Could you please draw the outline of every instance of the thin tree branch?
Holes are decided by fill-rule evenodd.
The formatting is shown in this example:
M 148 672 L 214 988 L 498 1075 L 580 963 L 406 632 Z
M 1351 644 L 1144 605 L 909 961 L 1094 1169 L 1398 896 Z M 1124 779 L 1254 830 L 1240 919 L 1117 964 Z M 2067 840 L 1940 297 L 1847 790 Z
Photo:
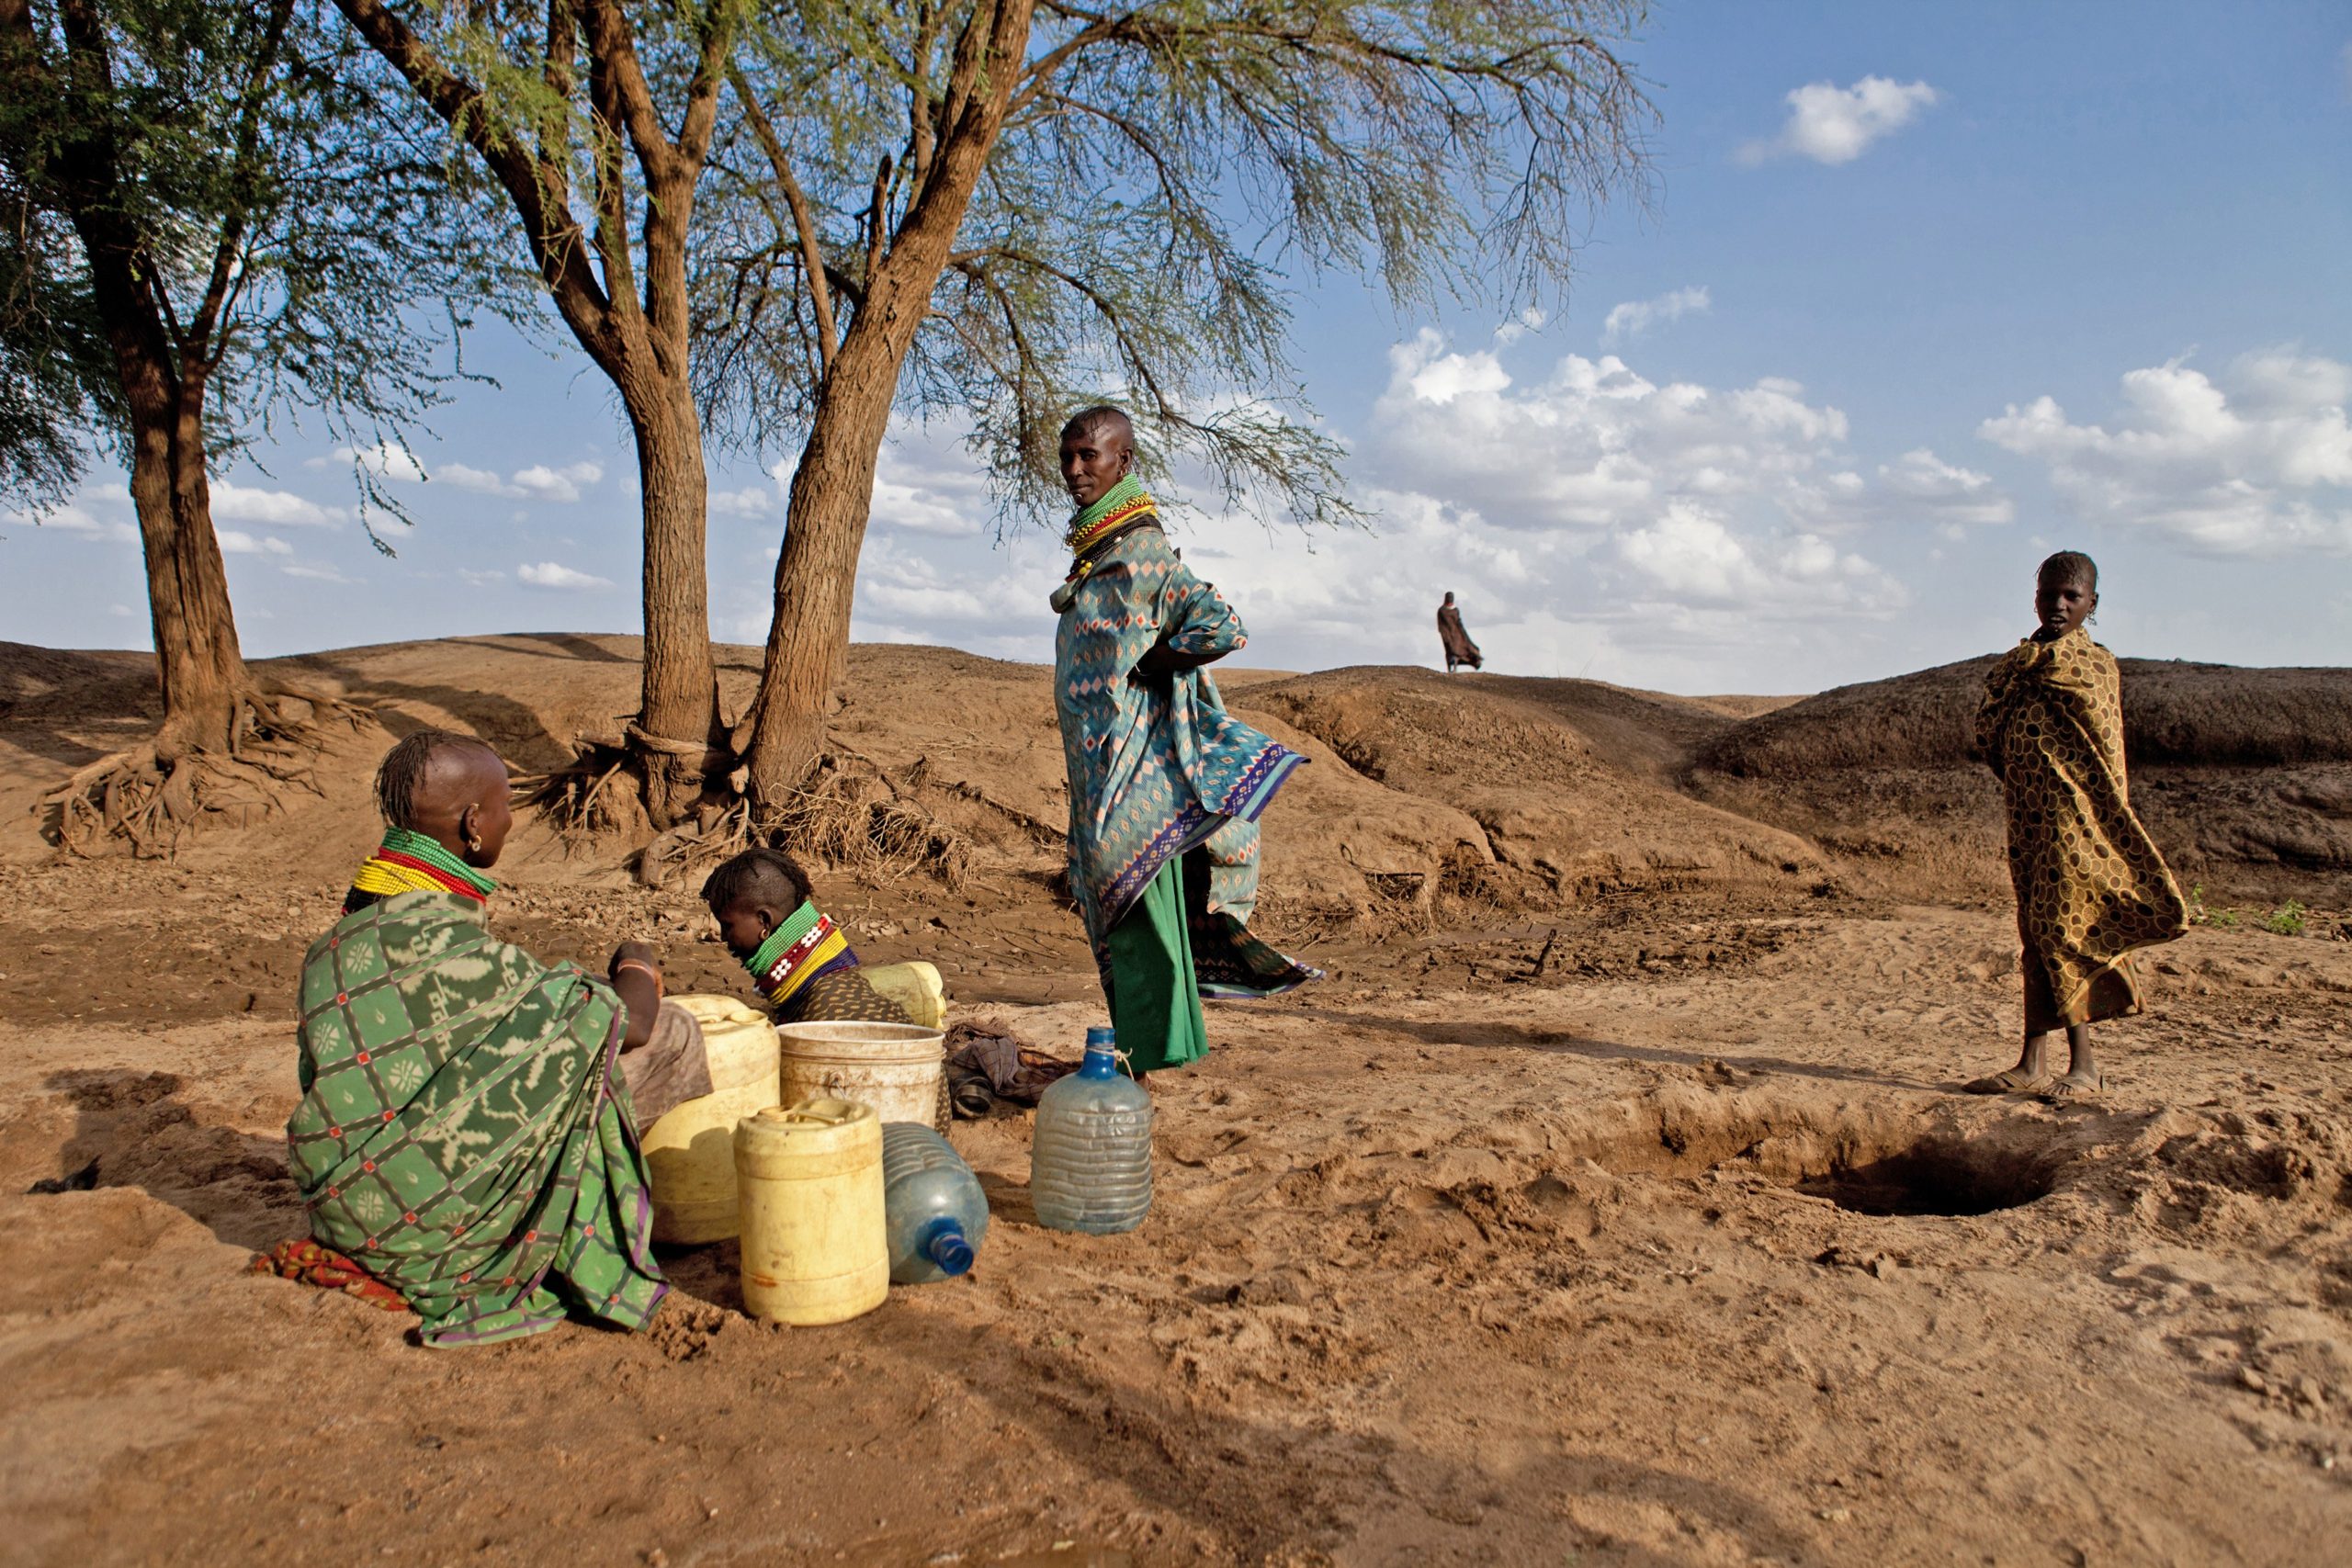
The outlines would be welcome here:
M 543 185 L 537 159 L 499 129 L 481 89 L 451 71 L 382 0 L 334 0 L 358 33 L 406 78 L 429 106 L 480 155 L 517 209 L 535 263 L 560 314 L 585 347 L 607 364 L 613 352 L 611 301 L 588 263 L 584 235 L 562 198 L 562 186 Z
M 826 267 L 814 215 L 807 197 L 794 173 L 788 154 L 740 66 L 730 67 L 729 76 L 737 97 L 785 195 L 797 235 L 802 259 L 802 273 L 807 281 L 814 313 L 821 373 L 830 371 L 838 339 Z

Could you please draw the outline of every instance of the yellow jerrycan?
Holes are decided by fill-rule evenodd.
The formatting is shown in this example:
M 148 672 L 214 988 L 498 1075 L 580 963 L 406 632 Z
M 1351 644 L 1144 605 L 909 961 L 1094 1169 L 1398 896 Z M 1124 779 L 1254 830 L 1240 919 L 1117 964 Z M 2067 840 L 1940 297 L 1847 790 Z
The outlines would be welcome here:
M 738 1235 L 738 1192 L 730 1134 L 738 1121 L 779 1102 L 779 1043 L 768 1017 L 730 997 L 685 994 L 671 998 L 695 1017 L 702 1030 L 713 1093 L 675 1106 L 646 1129 L 640 1142 L 646 1155 L 653 1214 L 652 1235 L 657 1242 L 695 1244 L 722 1240 Z
M 846 1321 L 876 1307 L 888 1297 L 889 1268 L 885 1213 L 881 1122 L 871 1106 L 821 1098 L 761 1111 L 737 1124 L 733 1147 L 740 1192 L 741 1289 L 746 1310 L 760 1319 L 815 1326 Z
M 944 987 L 938 968 L 925 961 L 910 961 L 898 964 L 862 966 L 860 972 L 877 993 L 900 1006 L 911 1021 L 929 1030 L 944 1028 Z

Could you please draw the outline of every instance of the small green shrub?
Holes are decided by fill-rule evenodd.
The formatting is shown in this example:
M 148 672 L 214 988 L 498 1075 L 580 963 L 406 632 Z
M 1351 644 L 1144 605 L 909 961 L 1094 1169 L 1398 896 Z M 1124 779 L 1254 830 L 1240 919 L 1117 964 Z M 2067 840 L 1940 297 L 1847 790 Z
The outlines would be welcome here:
M 2270 914 L 2263 922 L 2264 929 L 2278 934 L 2301 937 L 2306 931 L 2306 908 L 2298 901 L 2290 899 L 2280 908 Z

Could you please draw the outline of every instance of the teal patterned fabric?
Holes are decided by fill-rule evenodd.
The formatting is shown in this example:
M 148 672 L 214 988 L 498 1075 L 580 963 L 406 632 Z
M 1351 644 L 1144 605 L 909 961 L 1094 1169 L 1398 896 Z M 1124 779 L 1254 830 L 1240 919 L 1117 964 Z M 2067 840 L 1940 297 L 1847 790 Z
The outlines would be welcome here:
M 550 967 L 488 934 L 481 904 L 451 893 L 399 893 L 345 917 L 310 947 L 300 977 L 298 1077 L 304 1096 L 288 1125 L 290 1165 L 310 1212 L 312 1235 L 401 1293 L 424 1319 L 423 1340 L 433 1347 L 483 1343 L 540 1332 L 572 1315 L 640 1328 L 667 1291 L 652 1256 L 646 1172 L 623 1082 L 614 1065 L 626 1015 L 611 987 L 570 965 Z
M 1226 654 L 1246 645 L 1246 633 L 1228 604 L 1180 560 L 1158 525 L 1141 525 L 1103 545 L 1060 618 L 1057 636 L 1056 692 L 1070 795 L 1069 879 L 1099 964 L 1108 972 L 1108 936 L 1170 858 L 1197 850 L 1208 874 L 1193 888 L 1193 941 L 1203 996 L 1262 996 L 1286 990 L 1317 975 L 1248 935 L 1258 878 L 1259 817 L 1303 757 L 1231 716 L 1204 671 L 1147 678 L 1133 671 L 1161 636 L 1179 652 Z

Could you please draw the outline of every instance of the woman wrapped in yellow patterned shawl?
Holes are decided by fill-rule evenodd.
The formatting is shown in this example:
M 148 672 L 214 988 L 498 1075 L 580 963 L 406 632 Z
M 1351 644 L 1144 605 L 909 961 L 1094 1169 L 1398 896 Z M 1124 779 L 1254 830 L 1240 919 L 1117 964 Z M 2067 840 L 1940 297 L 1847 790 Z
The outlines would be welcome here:
M 2035 604 L 2040 628 L 1995 665 L 1976 722 L 1979 750 L 2004 782 L 2009 858 L 2023 949 L 2024 1047 L 2016 1066 L 1965 1085 L 1971 1092 L 2037 1094 L 2054 1100 L 2086 1098 L 2103 1087 L 2089 1039 L 2091 1023 L 2141 1012 L 2142 1001 L 2129 955 L 2138 948 L 2176 939 L 2187 929 L 2187 908 L 2177 884 L 2129 803 L 2118 668 L 2114 658 L 2082 628 L 2098 604 L 2096 565 L 2079 551 L 2053 554 L 2041 568 Z M 2052 1077 L 2047 1057 L 2050 1037 L 2064 1028 L 2072 1053 L 2067 1073 Z

